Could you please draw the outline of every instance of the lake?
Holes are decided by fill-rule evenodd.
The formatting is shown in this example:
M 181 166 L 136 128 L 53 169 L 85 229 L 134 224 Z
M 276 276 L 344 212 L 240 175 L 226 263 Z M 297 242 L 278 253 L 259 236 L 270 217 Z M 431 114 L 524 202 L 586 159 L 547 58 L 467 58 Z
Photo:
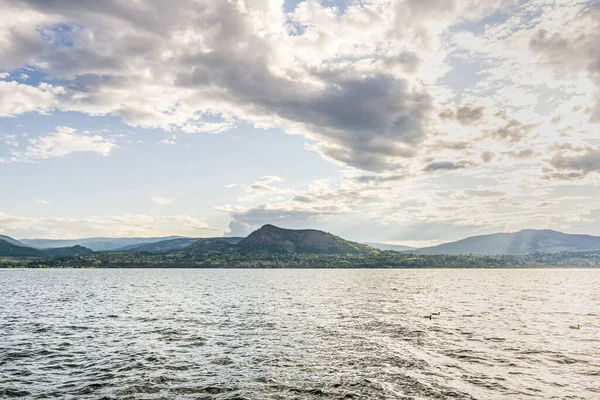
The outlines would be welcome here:
M 303 270 L 149 269 L 145 270 L 57 269 L 53 270 L 0 270 L 0 398 L 39 399 L 314 399 L 538 399 L 600 399 L 600 270 Z

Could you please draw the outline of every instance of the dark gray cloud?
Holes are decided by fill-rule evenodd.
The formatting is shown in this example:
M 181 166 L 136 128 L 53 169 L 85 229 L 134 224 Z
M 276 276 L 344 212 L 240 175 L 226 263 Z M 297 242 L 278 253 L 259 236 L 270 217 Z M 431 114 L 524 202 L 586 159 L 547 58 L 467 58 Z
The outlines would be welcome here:
M 63 33 L 70 46 L 54 46 L 51 51 L 38 51 L 33 57 L 44 71 L 67 80 L 69 109 L 97 114 L 119 115 L 132 125 L 169 127 L 168 116 L 184 104 L 193 108 L 212 103 L 216 109 L 261 125 L 280 125 L 290 133 L 301 133 L 317 142 L 316 149 L 332 160 L 361 169 L 379 172 L 399 168 L 399 159 L 415 156 L 426 135 L 425 126 L 434 109 L 432 97 L 386 69 L 361 70 L 331 62 L 286 73 L 278 71 L 275 43 L 258 34 L 248 21 L 248 14 L 234 2 L 176 0 L 168 2 L 71 1 L 11 0 L 16 7 L 39 11 L 75 27 Z M 414 72 L 420 64 L 416 53 L 405 52 L 382 59 L 384 63 L 401 65 Z M 151 107 L 135 94 L 151 86 L 165 93 L 163 105 Z M 51 37 L 53 27 L 43 27 Z M 186 118 L 177 118 L 179 124 Z
M 583 152 L 587 150 L 588 150 L 588 148 L 580 146 L 574 146 L 570 143 L 554 143 L 548 147 L 549 152 L 550 151 L 564 151 L 571 150 L 577 152 Z
M 422 170 L 426 172 L 446 171 L 455 170 L 465 168 L 465 164 L 459 164 L 452 162 L 448 161 L 445 161 L 441 162 L 435 162 L 428 165 Z
M 407 72 L 412 73 L 417 72 L 419 67 L 421 63 L 421 60 L 417 54 L 413 52 L 403 52 L 397 55 L 384 57 L 383 56 L 382 61 L 385 66 L 391 68 L 401 68 Z
M 313 197 L 305 195 L 298 195 L 292 198 L 293 201 L 304 203 L 311 203 L 315 201 L 315 200 Z
M 538 124 L 524 124 L 519 121 L 515 119 L 512 119 L 503 126 L 493 130 L 488 131 L 488 133 L 491 137 L 513 143 L 519 142 L 529 135 Z
M 586 175 L 592 172 L 600 172 L 600 149 L 588 148 L 584 153 L 575 155 L 565 155 L 565 153 L 560 152 L 554 155 L 548 162 L 554 169 L 559 171 L 571 171 L 565 175 L 568 179 L 572 179 Z M 556 179 L 564 175 L 555 175 Z M 562 172 L 558 173 L 561 174 L 565 174 Z
M 364 175 L 356 177 L 353 180 L 359 183 L 364 184 L 374 184 L 376 185 L 385 183 L 396 182 L 402 181 L 408 178 L 410 176 L 407 174 L 397 174 L 393 175 Z
M 484 163 L 488 163 L 492 161 L 496 157 L 495 153 L 489 151 L 485 151 L 481 156 L 482 160 Z
M 438 141 L 440 142 L 436 142 L 432 145 L 432 149 L 438 150 L 443 149 L 460 151 L 469 149 L 471 147 L 471 143 L 470 142 L 462 141 Z
M 21 27 L 9 27 L 3 39 L 0 43 L 0 52 L 2 55 L 0 62 L 0 66 L 9 70 L 25 66 L 29 64 L 33 56 L 44 50 L 45 44 L 40 38 L 38 33 L 25 30 Z
M 553 180 L 562 181 L 572 181 L 581 179 L 586 175 L 580 172 L 567 172 L 569 173 L 556 172 L 550 168 L 543 168 L 542 171 L 543 172 L 542 179 L 549 180 L 549 181 Z
M 439 117 L 443 119 L 453 119 L 455 115 L 455 112 L 452 110 L 450 109 L 446 109 L 444 110 L 438 114 Z
M 531 149 L 524 149 L 526 150 L 517 151 L 503 152 L 502 154 L 514 159 L 528 159 L 532 158 L 537 154 Z
M 463 125 L 470 125 L 475 123 L 481 120 L 483 116 L 484 107 L 480 106 L 481 107 L 473 107 L 466 105 L 468 106 L 459 107 L 456 112 L 456 119 Z
M 459 107 L 455 110 L 447 109 L 441 112 L 439 115 L 442 119 L 454 119 L 458 121 L 463 126 L 476 124 L 478 122 L 483 118 L 485 108 L 482 106 L 475 106 L 467 104 L 466 106 Z
M 275 189 L 271 186 L 262 184 L 254 184 L 250 186 L 251 189 L 259 191 L 272 191 Z

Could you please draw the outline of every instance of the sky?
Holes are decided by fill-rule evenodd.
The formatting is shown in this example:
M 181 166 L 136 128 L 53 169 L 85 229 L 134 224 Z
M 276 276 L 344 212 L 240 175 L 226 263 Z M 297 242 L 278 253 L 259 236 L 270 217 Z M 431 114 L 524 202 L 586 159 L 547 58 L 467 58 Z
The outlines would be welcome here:
M 600 25 L 600 1 L 439 0 L 233 1 L 215 0 L 125 1 L 63 0 L 0 0 L 0 233 L 17 238 L 75 238 L 95 236 L 243 236 L 267 222 L 281 227 L 322 229 L 352 240 L 425 246 L 475 235 L 531 228 L 600 235 Z

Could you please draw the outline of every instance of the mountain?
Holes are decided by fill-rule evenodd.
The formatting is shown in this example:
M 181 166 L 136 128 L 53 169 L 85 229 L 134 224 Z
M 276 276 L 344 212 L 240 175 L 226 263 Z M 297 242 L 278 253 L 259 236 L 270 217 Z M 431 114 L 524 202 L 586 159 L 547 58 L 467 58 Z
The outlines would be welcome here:
M 155 243 L 145 243 L 123 247 L 124 248 L 117 249 L 117 251 L 146 252 L 152 252 L 150 253 L 159 252 L 168 252 L 180 250 L 189 246 L 199 240 L 198 238 L 180 238 L 174 239 L 160 241 Z
M 47 257 L 56 258 L 67 257 L 75 255 L 81 255 L 90 254 L 94 252 L 90 249 L 82 246 L 77 245 L 72 247 L 52 248 L 43 250 L 43 252 Z
M 238 244 L 239 248 L 248 252 L 294 253 L 329 254 L 353 254 L 377 252 L 374 248 L 364 244 L 348 241 L 337 236 L 318 230 L 296 230 L 280 228 L 272 225 L 265 225 L 252 233 Z
M 515 255 L 535 253 L 556 253 L 566 251 L 584 251 L 600 249 L 600 237 L 584 235 L 567 234 L 551 230 L 524 230 L 514 233 L 501 233 L 471 237 L 454 242 L 414 250 L 410 253 L 427 255 L 436 254 L 446 254 L 455 255 L 460 254 L 503 255 Z
M 87 248 L 80 246 L 47 249 L 45 250 L 41 250 L 25 246 L 22 244 L 18 245 L 3 239 L 0 236 L 0 257 L 29 257 L 52 258 L 66 257 L 76 255 L 93 253 L 93 251 Z
M 410 246 L 398 245 L 394 245 L 382 243 L 379 243 L 365 242 L 365 244 L 380 250 L 389 251 L 400 251 L 398 252 L 408 251 L 416 249 L 415 247 Z
M 194 256 L 210 254 L 225 253 L 235 249 L 237 244 L 244 238 L 236 237 L 219 237 L 217 238 L 205 238 L 199 239 L 195 242 L 180 252 L 186 256 Z
M 0 235 L 0 239 L 17 246 L 25 246 L 24 244 L 19 241 L 12 238 L 8 236 L 2 235 Z
M 0 257 L 42 257 L 45 255 L 42 251 L 32 248 L 14 244 L 5 240 L 0 239 Z
M 188 248 L 194 244 L 198 244 L 195 249 L 192 247 L 191 252 L 197 253 L 200 249 L 205 250 L 214 249 L 222 247 L 221 244 L 231 245 L 236 244 L 244 238 L 238 237 L 217 237 L 215 238 L 182 238 L 166 240 L 154 243 L 145 243 L 137 245 L 128 246 L 115 250 L 118 251 L 143 252 L 158 253 L 165 253 L 179 251 Z
M 170 236 L 166 237 L 136 238 L 114 238 L 98 237 L 69 240 L 37 239 L 21 239 L 20 242 L 27 246 L 42 249 L 68 247 L 77 246 L 77 245 L 86 247 L 94 251 L 109 251 L 119 249 L 127 246 L 154 243 L 166 240 L 184 238 L 180 236 Z

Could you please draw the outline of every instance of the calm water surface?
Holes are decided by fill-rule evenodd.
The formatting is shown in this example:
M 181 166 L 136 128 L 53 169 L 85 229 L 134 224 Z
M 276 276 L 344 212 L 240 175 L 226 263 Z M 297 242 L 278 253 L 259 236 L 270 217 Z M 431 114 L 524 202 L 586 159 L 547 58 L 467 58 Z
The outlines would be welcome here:
M 600 399 L 600 270 L 150 270 L 0 270 L 0 398 L 45 399 L 397 399 Z M 431 320 L 422 316 L 439 311 Z M 580 323 L 581 330 L 568 329 Z

